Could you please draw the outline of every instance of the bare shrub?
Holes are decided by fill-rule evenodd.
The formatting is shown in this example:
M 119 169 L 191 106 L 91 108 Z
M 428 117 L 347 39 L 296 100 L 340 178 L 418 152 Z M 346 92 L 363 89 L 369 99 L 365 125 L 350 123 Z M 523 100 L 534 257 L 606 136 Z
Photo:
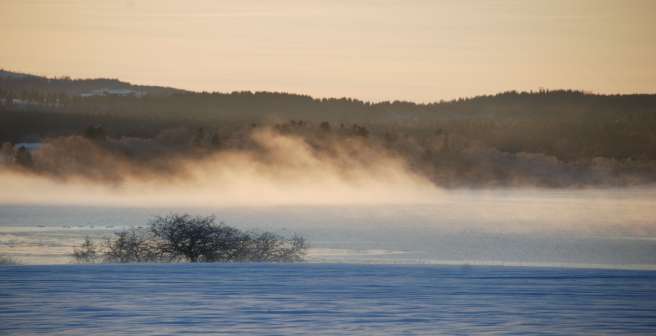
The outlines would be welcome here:
M 95 244 L 87 237 L 83 243 L 73 251 L 73 256 L 78 263 L 91 263 L 101 260 L 107 262 L 121 263 L 142 262 L 298 262 L 303 260 L 307 246 L 305 239 L 296 235 L 289 237 L 270 232 L 246 232 L 222 223 L 216 225 L 214 216 L 193 216 L 186 214 L 174 214 L 166 216 L 153 218 L 148 228 L 134 228 L 116 232 L 113 237 L 106 239 L 103 246 Z

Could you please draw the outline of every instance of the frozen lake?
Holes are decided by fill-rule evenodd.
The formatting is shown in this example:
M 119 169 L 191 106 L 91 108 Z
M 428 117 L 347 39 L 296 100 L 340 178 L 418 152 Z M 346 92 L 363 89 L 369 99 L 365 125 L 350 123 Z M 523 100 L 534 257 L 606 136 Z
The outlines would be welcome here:
M 0 266 L 0 334 L 9 335 L 47 334 L 52 335 L 174 335 L 199 333 L 261 335 L 374 335 L 378 334 L 455 335 L 483 334 L 550 335 L 647 335 L 656 333 L 656 272 L 644 271 L 520 267 L 312 264 L 176 264 L 134 265 L 68 265 Z
M 258 229 L 283 233 L 295 232 L 306 237 L 311 246 L 307 258 L 310 262 L 347 263 L 512 265 L 564 266 L 606 268 L 656 269 L 656 191 L 650 190 L 600 190 L 558 191 L 503 190 L 499 191 L 452 191 L 423 204 L 265 206 L 196 208 L 123 207 L 76 205 L 0 204 L 0 254 L 26 264 L 65 264 L 71 262 L 70 253 L 86 236 L 99 240 L 125 228 L 146 225 L 154 216 L 177 212 L 186 212 L 196 215 L 216 214 L 217 220 L 245 230 Z

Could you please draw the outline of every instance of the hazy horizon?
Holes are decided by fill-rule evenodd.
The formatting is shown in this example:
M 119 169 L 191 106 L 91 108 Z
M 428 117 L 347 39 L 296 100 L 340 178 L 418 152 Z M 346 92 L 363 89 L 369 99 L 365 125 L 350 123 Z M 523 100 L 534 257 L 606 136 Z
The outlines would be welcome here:
M 656 82 L 656 68 L 650 66 L 656 47 L 651 37 L 656 25 L 649 15 L 656 10 L 656 2 L 636 1 L 629 4 L 611 1 L 441 2 L 413 1 L 411 5 L 396 1 L 371 1 L 349 2 L 336 1 L 228 2 L 199 1 L 191 3 L 178 1 L 157 2 L 138 0 L 106 3 L 98 1 L 7 1 L 0 3 L 0 33 L 4 46 L 0 54 L 0 64 L 7 69 L 49 76 L 69 76 L 79 78 L 109 77 L 146 85 L 159 85 L 199 91 L 277 91 L 306 94 L 316 97 L 352 97 L 369 101 L 400 100 L 427 102 L 467 97 L 510 90 L 577 89 L 598 93 L 652 93 Z

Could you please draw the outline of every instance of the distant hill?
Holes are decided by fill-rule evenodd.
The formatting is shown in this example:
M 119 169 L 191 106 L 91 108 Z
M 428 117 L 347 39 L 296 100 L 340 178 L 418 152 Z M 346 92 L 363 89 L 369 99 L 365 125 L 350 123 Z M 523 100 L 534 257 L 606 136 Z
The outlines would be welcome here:
M 21 73 L 9 71 L 2 69 L 0 69 L 0 78 L 14 79 L 29 78 L 37 78 L 40 76 L 30 75 L 32 74 Z
M 104 91 L 115 91 L 119 92 L 126 91 L 138 92 L 151 95 L 167 95 L 184 92 L 184 90 L 158 86 L 153 86 L 135 85 L 115 79 L 102 78 L 92 79 L 72 79 L 69 77 L 59 77 L 51 78 L 16 72 L 9 71 L 0 69 L 0 89 L 4 90 L 21 91 L 19 90 L 32 91 L 37 91 L 45 93 L 54 94 L 81 95 Z
M 51 160 L 83 168 L 78 172 L 92 177 L 106 174 L 105 162 L 96 168 L 96 158 L 81 147 L 66 147 L 69 138 L 74 144 L 79 135 L 102 142 L 110 152 L 136 164 L 157 167 L 173 156 L 257 148 L 249 136 L 253 130 L 265 126 L 283 134 L 296 136 L 321 156 L 331 157 L 344 149 L 334 144 L 341 144 L 352 150 L 352 157 L 366 157 L 368 149 L 393 153 L 415 171 L 441 186 L 533 186 L 556 187 L 597 186 L 609 187 L 654 185 L 656 180 L 656 94 L 601 95 L 572 90 L 525 92 L 510 92 L 424 104 L 402 101 L 370 102 L 349 98 L 314 98 L 310 96 L 278 92 L 195 92 L 162 87 L 135 85 L 115 79 L 88 79 L 48 78 L 2 70 L 0 74 L 0 143 L 42 142 L 58 143 L 64 147 L 47 158 L 35 156 L 36 168 L 48 171 L 43 165 Z M 3 143 L 4 162 L 14 162 L 13 145 Z
M 219 129 L 227 133 L 244 125 L 281 124 L 294 120 L 317 124 L 324 122 L 341 127 L 368 127 L 372 132 L 395 137 L 447 134 L 509 153 L 541 153 L 567 160 L 582 158 L 606 157 L 618 159 L 656 160 L 656 94 L 601 95 L 572 90 L 521 92 L 512 91 L 497 94 L 423 104 L 404 101 L 368 102 L 350 98 L 314 98 L 310 96 L 277 92 L 195 92 L 163 87 L 135 85 L 115 79 L 88 79 L 48 78 L 6 71 L 2 71 L 0 77 L 0 141 L 19 141 L 24 138 L 77 134 L 88 125 L 103 124 L 111 136 L 153 137 L 165 129 L 184 127 L 193 128 Z

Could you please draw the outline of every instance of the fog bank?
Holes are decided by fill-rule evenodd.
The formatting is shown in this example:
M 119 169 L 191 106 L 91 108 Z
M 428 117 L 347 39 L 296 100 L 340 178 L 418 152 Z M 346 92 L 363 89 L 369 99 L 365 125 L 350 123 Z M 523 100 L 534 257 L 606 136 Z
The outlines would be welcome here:
M 34 153 L 35 169 L 31 171 L 12 169 L 0 170 L 0 203 L 75 204 L 123 206 L 224 206 L 243 205 L 252 206 L 285 205 L 417 203 L 431 201 L 440 195 L 439 189 L 425 178 L 411 171 L 403 160 L 371 146 L 366 146 L 358 141 L 333 142 L 320 152 L 298 137 L 279 134 L 268 129 L 261 129 L 250 134 L 250 141 L 242 148 L 204 153 L 192 152 L 184 154 L 174 153 L 164 154 L 149 160 L 133 157 L 143 152 L 152 152 L 153 148 L 138 150 L 139 146 L 153 146 L 143 141 L 133 140 L 130 146 L 137 154 L 117 152 L 110 145 L 104 147 L 81 137 L 58 139 L 46 144 Z

